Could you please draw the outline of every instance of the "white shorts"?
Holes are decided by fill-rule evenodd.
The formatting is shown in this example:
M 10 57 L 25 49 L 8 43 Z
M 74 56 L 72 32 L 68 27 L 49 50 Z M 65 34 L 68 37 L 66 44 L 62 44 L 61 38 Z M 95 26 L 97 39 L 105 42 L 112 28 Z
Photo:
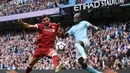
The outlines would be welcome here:
M 90 43 L 89 39 L 81 39 L 83 40 L 79 40 L 75 42 L 76 54 L 76 59 L 78 60 L 80 57 L 87 58 L 87 52 L 89 45 L 90 47 Z M 77 42 L 83 42 L 83 45 L 85 46 L 81 46 L 81 44 Z M 78 45 L 77 46 L 77 44 L 78 44 Z

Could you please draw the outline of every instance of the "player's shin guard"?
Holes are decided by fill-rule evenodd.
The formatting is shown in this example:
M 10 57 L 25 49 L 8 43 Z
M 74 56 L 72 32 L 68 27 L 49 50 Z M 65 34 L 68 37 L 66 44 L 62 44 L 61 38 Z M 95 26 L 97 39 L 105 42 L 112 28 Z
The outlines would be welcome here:
M 56 55 L 57 56 L 53 56 L 53 57 L 52 60 L 53 58 L 53 63 L 55 68 L 58 66 L 59 62 L 58 56 Z
M 24 73 L 30 73 L 32 71 L 32 67 L 30 66 L 29 65 L 26 69 L 26 72 Z

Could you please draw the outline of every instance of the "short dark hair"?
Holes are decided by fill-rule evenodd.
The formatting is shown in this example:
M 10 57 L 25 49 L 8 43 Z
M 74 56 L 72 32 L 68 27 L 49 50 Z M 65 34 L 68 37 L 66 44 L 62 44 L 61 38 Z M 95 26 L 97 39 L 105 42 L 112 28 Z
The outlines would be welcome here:
M 46 14 L 41 17 L 43 18 L 47 18 L 45 17 L 51 18 L 49 17 L 51 16 Z

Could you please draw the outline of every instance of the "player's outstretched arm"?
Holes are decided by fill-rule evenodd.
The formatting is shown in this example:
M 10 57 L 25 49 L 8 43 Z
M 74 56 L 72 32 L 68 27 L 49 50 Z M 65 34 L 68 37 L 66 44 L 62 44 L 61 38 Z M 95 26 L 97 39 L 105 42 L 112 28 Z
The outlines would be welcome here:
M 93 25 L 89 25 L 89 27 L 93 29 L 98 31 L 99 30 L 103 30 L 101 28 Z
M 37 28 L 37 24 L 33 25 L 23 22 L 22 19 L 18 19 L 18 23 L 24 28 L 29 28 L 33 29 Z

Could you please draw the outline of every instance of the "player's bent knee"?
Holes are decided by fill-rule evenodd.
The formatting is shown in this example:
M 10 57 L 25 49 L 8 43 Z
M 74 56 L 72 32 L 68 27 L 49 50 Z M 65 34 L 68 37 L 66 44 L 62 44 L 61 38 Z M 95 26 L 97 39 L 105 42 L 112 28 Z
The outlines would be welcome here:
M 57 56 L 57 53 L 54 53 L 53 52 L 52 57 Z
M 39 59 L 37 58 L 32 58 L 30 61 L 29 66 L 32 66 L 37 63 Z
M 49 53 L 46 55 L 52 57 L 57 55 L 57 53 L 54 49 L 50 49 Z

